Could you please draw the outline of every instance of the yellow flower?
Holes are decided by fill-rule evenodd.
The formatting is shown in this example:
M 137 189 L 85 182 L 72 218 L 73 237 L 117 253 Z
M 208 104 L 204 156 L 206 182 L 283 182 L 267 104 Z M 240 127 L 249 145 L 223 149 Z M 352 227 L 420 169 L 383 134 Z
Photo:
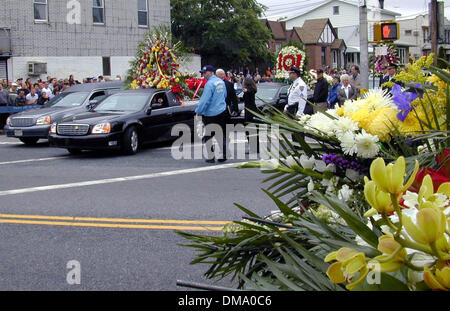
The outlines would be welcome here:
M 378 189 L 377 185 L 374 181 L 370 181 L 366 176 L 365 178 L 365 184 L 364 191 L 365 197 L 367 201 L 373 209 L 377 212 L 381 214 L 386 214 L 394 211 L 395 209 L 391 201 L 389 194 Z M 370 210 L 363 216 L 368 217 L 372 216 L 376 213 L 372 210 Z
M 402 220 L 405 228 L 409 235 L 417 242 L 423 244 L 428 245 L 442 238 L 444 234 L 447 224 L 446 217 L 444 213 L 438 208 L 434 206 L 431 202 L 422 203 L 422 207 L 417 214 L 416 218 L 417 222 L 417 225 L 413 223 L 409 216 L 403 215 Z
M 393 129 L 393 125 L 396 125 L 398 122 L 398 112 L 395 108 L 387 107 L 377 108 L 376 115 L 373 120 L 370 124 L 370 127 L 366 131 L 371 134 L 379 137 L 381 141 L 385 142 L 390 140 L 390 135 Z
M 375 261 L 379 264 L 374 266 L 376 271 L 383 273 L 396 271 L 402 267 L 407 255 L 406 249 L 401 246 L 393 237 L 392 235 L 386 235 L 379 238 L 378 250 L 384 254 L 379 256 L 378 256 L 373 259 Z M 392 258 L 392 256 L 396 251 L 396 253 Z
M 404 135 L 415 135 L 419 134 L 423 131 L 419 120 L 416 115 L 414 111 L 411 111 L 407 116 L 403 122 L 398 122 L 398 128 L 401 134 Z M 420 119 L 426 122 L 425 116 L 423 120 L 418 113 Z
M 394 165 L 391 163 L 386 166 L 384 161 L 381 157 L 373 161 L 370 168 L 370 174 L 372 179 L 376 184 L 381 191 L 388 193 L 397 195 L 402 193 L 409 189 L 414 181 L 417 173 L 419 169 L 419 163 L 416 159 L 415 164 L 415 168 L 413 173 L 405 185 L 404 183 L 404 179 L 406 171 L 405 159 L 403 156 L 398 158 Z
M 435 274 L 432 273 L 429 268 L 425 268 L 424 276 L 424 280 L 427 285 L 428 286 L 432 289 L 434 290 L 438 290 L 449 291 L 450 289 L 450 267 L 446 266 L 441 269 L 436 269 Z
M 344 114 L 344 106 L 342 106 L 338 108 L 336 112 L 339 116 L 343 116 Z
M 325 262 L 337 260 L 337 262 L 330 265 L 327 271 L 327 275 L 333 283 L 338 284 L 343 283 L 347 281 L 352 281 L 351 283 L 347 284 L 346 288 L 350 290 L 354 289 L 358 284 L 362 282 L 364 278 L 368 273 L 367 265 L 366 261 L 365 254 L 349 248 L 341 248 L 340 250 L 331 253 L 325 258 Z M 359 272 L 359 278 L 354 282 L 353 277 Z

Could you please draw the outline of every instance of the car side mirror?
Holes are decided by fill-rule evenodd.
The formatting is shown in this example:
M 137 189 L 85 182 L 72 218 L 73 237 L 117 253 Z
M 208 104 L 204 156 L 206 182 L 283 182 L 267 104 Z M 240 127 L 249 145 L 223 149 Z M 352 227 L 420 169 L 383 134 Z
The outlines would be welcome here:
M 152 113 L 152 107 L 148 107 L 146 110 L 146 115 L 150 116 Z

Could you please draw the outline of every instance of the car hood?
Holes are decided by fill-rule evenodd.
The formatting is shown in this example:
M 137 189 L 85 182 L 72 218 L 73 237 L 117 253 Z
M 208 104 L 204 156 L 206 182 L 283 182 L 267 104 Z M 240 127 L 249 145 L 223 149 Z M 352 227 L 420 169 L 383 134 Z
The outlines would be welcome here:
M 124 115 L 124 113 L 118 112 L 97 112 L 93 111 L 95 112 L 87 112 L 79 114 L 77 114 L 73 116 L 65 118 L 60 122 L 58 123 L 80 123 L 84 124 L 95 125 L 102 122 L 110 122 L 114 121 L 118 119 Z
M 14 118 L 19 117 L 24 117 L 28 118 L 32 117 L 33 118 L 37 118 L 45 116 L 52 116 L 59 113 L 68 111 L 74 108 L 54 107 L 51 107 L 47 108 L 39 108 L 27 111 L 22 112 L 14 115 Z

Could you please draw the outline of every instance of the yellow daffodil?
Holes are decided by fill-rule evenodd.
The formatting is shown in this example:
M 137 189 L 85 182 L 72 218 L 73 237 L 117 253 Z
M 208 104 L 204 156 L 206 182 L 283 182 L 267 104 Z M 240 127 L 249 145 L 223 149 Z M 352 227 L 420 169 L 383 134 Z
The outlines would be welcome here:
M 445 215 L 440 209 L 436 207 L 430 202 L 425 202 L 422 206 L 416 217 L 417 225 L 413 223 L 410 217 L 403 215 L 402 218 L 403 223 L 408 233 L 416 242 L 427 245 L 441 239 L 445 231 L 447 223 Z
M 381 157 L 373 161 L 370 170 L 370 174 L 373 181 L 374 181 L 381 191 L 391 194 L 400 194 L 404 192 L 410 188 L 415 179 L 415 177 L 419 169 L 419 163 L 416 159 L 415 168 L 413 173 L 405 185 L 404 183 L 404 179 L 406 171 L 405 159 L 403 156 L 398 158 L 394 164 L 391 163 L 386 166 L 385 162 Z
M 424 276 L 424 280 L 427 285 L 428 286 L 432 289 L 434 290 L 438 290 L 449 291 L 450 289 L 450 267 L 446 266 L 441 269 L 436 269 L 435 274 L 432 273 L 429 268 L 425 268 Z
M 364 216 L 366 217 L 370 217 L 377 213 L 377 212 L 381 214 L 386 214 L 394 211 L 395 209 L 391 201 L 389 194 L 380 190 L 377 185 L 374 181 L 370 181 L 366 176 L 365 179 L 365 183 L 364 192 L 367 202 L 371 205 L 372 209 L 367 212 Z
M 331 253 L 325 258 L 325 262 L 338 260 L 330 266 L 327 271 L 327 275 L 333 283 L 338 284 L 343 283 L 347 281 L 352 281 L 345 287 L 350 290 L 354 289 L 357 285 L 363 281 L 365 276 L 368 274 L 367 264 L 365 254 L 349 248 L 341 248 L 340 250 Z M 355 282 L 353 278 L 359 271 L 359 277 Z

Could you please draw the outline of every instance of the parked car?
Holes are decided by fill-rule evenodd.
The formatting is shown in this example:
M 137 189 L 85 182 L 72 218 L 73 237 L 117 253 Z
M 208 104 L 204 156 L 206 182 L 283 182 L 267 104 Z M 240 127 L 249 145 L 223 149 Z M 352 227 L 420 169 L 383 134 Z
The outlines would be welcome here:
M 102 100 L 108 96 L 121 90 L 124 86 L 123 82 L 106 82 L 104 83 L 91 83 L 73 86 L 63 92 L 38 109 L 27 111 L 12 115 L 8 118 L 4 130 L 7 136 L 17 138 L 24 143 L 28 145 L 33 145 L 37 143 L 39 139 L 47 139 L 50 127 L 52 123 L 58 122 L 63 119 L 87 110 L 89 108 L 96 105 Z
M 141 146 L 145 143 L 173 140 L 171 133 L 172 127 L 176 124 L 185 123 L 193 129 L 195 112 L 198 102 L 194 101 L 181 103 L 170 90 L 143 89 L 122 91 L 108 97 L 93 109 L 64 119 L 52 125 L 50 130 L 49 141 L 51 146 L 67 149 L 72 154 L 78 154 L 84 150 L 120 150 L 129 155 L 136 154 Z

